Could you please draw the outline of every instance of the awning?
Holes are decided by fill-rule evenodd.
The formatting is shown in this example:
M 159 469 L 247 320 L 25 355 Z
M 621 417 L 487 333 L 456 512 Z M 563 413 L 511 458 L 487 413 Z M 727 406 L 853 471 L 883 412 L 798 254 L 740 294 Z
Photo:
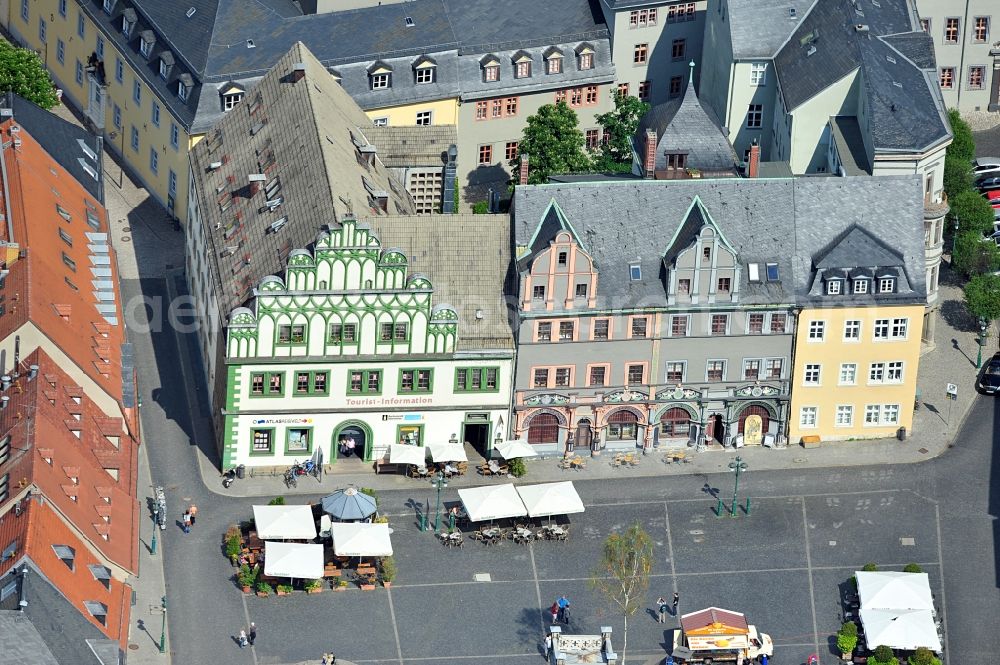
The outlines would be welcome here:
M 469 461 L 465 450 L 464 445 L 456 443 L 429 443 L 432 461 L 436 463 L 464 461 Z
M 513 440 L 503 441 L 495 444 L 494 448 L 500 456 L 507 460 L 518 458 L 534 457 L 538 455 L 533 446 L 522 439 L 515 439 Z
M 934 610 L 933 598 L 929 586 L 929 579 L 927 573 L 910 573 L 890 571 L 857 571 L 855 575 L 857 580 L 860 605 L 862 609 L 913 609 Z
M 335 523 L 330 526 L 334 552 L 339 556 L 388 556 L 393 554 L 388 524 L 380 523 Z
M 578 513 L 583 513 L 585 508 L 571 480 L 544 484 L 517 487 L 516 489 L 530 517 L 540 517 Z
M 375 499 L 370 496 L 359 491 L 353 487 L 349 487 L 334 492 L 322 499 L 322 507 L 324 511 L 334 518 L 340 520 L 360 520 L 368 518 L 376 512 L 377 508 Z
M 316 538 L 317 532 L 312 513 L 312 508 L 307 505 L 283 505 L 269 506 L 253 506 L 255 524 L 259 539 L 265 540 L 310 540 Z
M 471 521 L 475 522 L 523 516 L 527 514 L 525 507 L 513 484 L 505 484 L 463 489 L 458 490 L 459 496 Z
M 288 577 L 304 579 L 321 579 L 324 573 L 323 544 L 306 544 L 275 542 L 267 541 L 265 545 L 265 557 L 264 574 L 273 577 Z
M 865 632 L 866 640 L 869 645 L 885 645 L 895 649 L 913 650 L 919 647 L 925 647 L 935 652 L 941 653 L 941 644 L 931 610 L 913 610 L 867 609 L 862 608 L 859 613 Z
M 389 463 L 394 464 L 407 464 L 420 466 L 426 464 L 426 449 L 422 447 L 404 444 L 389 444 Z

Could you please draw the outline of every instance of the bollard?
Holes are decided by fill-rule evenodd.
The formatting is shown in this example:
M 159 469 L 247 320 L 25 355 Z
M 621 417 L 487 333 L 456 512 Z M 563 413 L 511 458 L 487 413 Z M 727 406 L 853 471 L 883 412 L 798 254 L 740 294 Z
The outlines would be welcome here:
M 427 531 L 428 525 L 428 519 L 426 514 L 422 513 L 420 516 L 420 531 L 424 532 Z
M 751 512 L 751 501 L 750 497 L 747 497 L 746 502 L 745 512 L 747 516 L 750 516 Z
M 723 502 L 721 498 L 720 498 L 717 505 L 716 512 L 716 517 L 719 518 L 722 516 L 723 510 Z

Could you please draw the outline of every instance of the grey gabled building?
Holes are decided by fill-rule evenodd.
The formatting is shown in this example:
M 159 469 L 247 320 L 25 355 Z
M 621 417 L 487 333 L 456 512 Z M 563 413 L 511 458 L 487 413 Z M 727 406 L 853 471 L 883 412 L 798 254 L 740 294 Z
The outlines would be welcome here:
M 545 451 L 616 449 L 690 443 L 781 444 L 790 428 L 797 314 L 810 301 L 818 266 L 834 240 L 858 226 L 904 256 L 908 283 L 923 298 L 922 238 L 917 177 L 841 178 L 622 180 L 517 187 L 512 210 L 519 284 L 519 346 L 513 407 L 515 433 Z

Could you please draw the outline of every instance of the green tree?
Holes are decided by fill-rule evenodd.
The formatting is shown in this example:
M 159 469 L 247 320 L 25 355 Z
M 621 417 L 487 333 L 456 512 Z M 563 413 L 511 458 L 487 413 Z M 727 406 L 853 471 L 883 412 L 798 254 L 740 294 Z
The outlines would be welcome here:
M 50 109 L 59 103 L 53 82 L 38 55 L 30 50 L 14 46 L 6 41 L 0 40 L 0 91 L 4 92 L 11 91 L 45 109 Z
M 869 665 L 898 665 L 898 660 L 893 653 L 890 647 L 883 645 L 879 645 L 868 659 Z
M 971 167 L 971 163 L 975 155 L 975 142 L 970 127 L 961 117 L 957 109 L 953 109 L 948 112 L 953 134 L 953 141 L 946 150 L 946 154 L 943 186 L 950 200 L 954 198 L 964 191 L 971 190 L 973 181 Z
M 605 540 L 600 564 L 590 580 L 591 587 L 601 592 L 613 606 L 621 612 L 624 620 L 623 639 L 619 662 L 625 662 L 628 636 L 628 621 L 630 616 L 634 616 L 644 605 L 650 581 L 650 574 L 654 560 L 654 548 L 652 539 L 637 521 L 620 534 L 614 532 Z
M 959 232 L 975 230 L 984 235 L 992 234 L 995 215 L 994 210 L 988 201 L 980 195 L 977 191 L 969 189 L 961 192 L 949 199 L 950 215 L 953 219 L 957 219 L 959 223 Z
M 576 113 L 565 102 L 561 101 L 555 104 L 547 104 L 539 108 L 536 114 L 529 117 L 518 147 L 518 155 L 527 154 L 529 158 L 529 168 L 528 183 L 533 184 L 545 183 L 552 174 L 579 172 L 589 170 L 590 160 L 584 149 L 585 143 L 584 135 L 578 128 L 578 121 Z M 516 158 L 510 161 L 510 166 L 516 167 L 520 161 Z
M 650 110 L 650 104 L 616 90 L 614 101 L 615 107 L 613 111 L 597 115 L 596 120 L 603 129 L 604 142 L 601 146 L 596 157 L 595 166 L 600 170 L 613 170 L 615 166 L 631 166 L 633 159 L 633 140 L 641 118 Z
M 956 158 L 961 159 L 970 164 L 975 157 L 975 143 L 971 128 L 967 122 L 962 119 L 958 109 L 952 109 L 948 112 L 953 134 L 953 140 L 946 151 Z
M 868 562 L 862 567 L 862 571 L 867 572 L 877 572 L 878 568 L 877 564 L 873 562 Z
M 941 661 L 926 647 L 918 647 L 908 659 L 909 665 L 941 665 Z
M 981 274 L 973 277 L 965 286 L 964 291 L 966 307 L 973 316 L 990 321 L 1000 319 L 1000 275 L 988 274 Z
M 967 277 L 984 273 L 990 273 L 1000 268 L 1000 248 L 991 240 L 985 239 L 979 231 L 970 231 L 964 232 L 960 230 L 956 240 L 952 258 L 952 266 Z
M 949 200 L 956 197 L 964 191 L 972 191 L 973 179 L 971 167 L 971 162 L 956 158 L 950 155 L 946 154 L 943 178 L 943 187 L 949 198 Z
M 838 648 L 842 654 L 851 654 L 854 650 L 858 641 L 858 633 L 856 624 L 852 621 L 846 621 L 842 626 L 837 635 L 837 644 Z

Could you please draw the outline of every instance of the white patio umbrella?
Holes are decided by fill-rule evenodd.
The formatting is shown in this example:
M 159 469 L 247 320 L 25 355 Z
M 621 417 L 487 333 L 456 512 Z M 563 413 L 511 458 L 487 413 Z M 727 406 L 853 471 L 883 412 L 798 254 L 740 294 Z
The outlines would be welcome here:
M 402 444 L 389 444 L 389 463 L 394 464 L 405 464 L 421 466 L 426 464 L 426 450 L 424 447 Z
M 462 489 L 457 490 L 470 521 L 476 522 L 524 516 L 528 513 L 513 484 L 505 484 Z
M 538 455 L 533 446 L 522 439 L 516 439 L 499 442 L 494 444 L 494 448 L 500 456 L 507 460 L 518 458 L 534 457 Z
M 433 443 L 429 444 L 432 461 L 436 463 L 465 461 L 469 461 L 463 444 L 447 442 L 445 443 Z
M 915 609 L 934 610 L 933 598 L 929 586 L 929 579 L 927 573 L 908 573 L 892 571 L 856 571 L 856 575 L 860 605 L 862 609 Z
M 330 525 L 334 551 L 337 556 L 389 556 L 393 554 L 388 523 L 334 523 Z
M 324 573 L 323 544 L 306 544 L 265 541 L 265 557 L 264 574 L 268 576 L 307 579 L 321 579 Z
M 867 643 L 872 646 L 885 645 L 895 649 L 913 650 L 919 647 L 925 647 L 940 654 L 941 644 L 931 611 L 926 609 L 915 610 L 903 609 L 868 609 L 862 608 L 859 613 L 864 628 Z
M 254 505 L 253 510 L 256 530 L 260 539 L 265 540 L 311 540 L 317 537 L 316 524 L 312 514 L 312 508 L 307 505 L 288 505 L 262 506 Z
M 572 482 L 566 481 L 526 486 L 519 486 L 516 490 L 524 504 L 530 518 L 579 513 L 584 512 L 585 508 Z

